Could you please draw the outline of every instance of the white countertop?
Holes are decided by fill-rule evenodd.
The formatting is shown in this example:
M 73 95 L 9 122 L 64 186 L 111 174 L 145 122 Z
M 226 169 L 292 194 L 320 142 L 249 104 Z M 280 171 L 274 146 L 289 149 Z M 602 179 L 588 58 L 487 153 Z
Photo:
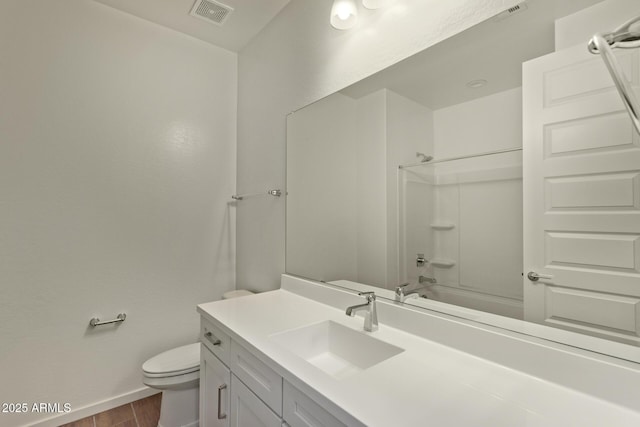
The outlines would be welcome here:
M 513 427 L 523 426 L 640 427 L 640 412 L 586 394 L 503 366 L 385 325 L 385 319 L 381 317 L 379 331 L 369 333 L 376 338 L 404 349 L 401 353 L 353 376 L 337 380 L 271 340 L 269 335 L 327 320 L 331 320 L 364 333 L 362 317 L 350 318 L 341 310 L 281 289 L 252 296 L 201 304 L 198 311 L 230 334 L 232 338 L 252 351 L 261 353 L 260 358 L 292 384 L 317 400 L 327 399 L 366 426 L 461 426 Z

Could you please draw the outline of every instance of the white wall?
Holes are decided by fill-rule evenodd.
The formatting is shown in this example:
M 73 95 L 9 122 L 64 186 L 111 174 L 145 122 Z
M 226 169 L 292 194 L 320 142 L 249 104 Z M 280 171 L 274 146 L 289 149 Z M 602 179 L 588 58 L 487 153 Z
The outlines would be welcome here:
M 434 111 L 435 133 L 435 153 L 439 159 L 476 154 L 483 152 L 522 147 L 522 99 L 521 88 L 516 88 L 470 101 Z
M 456 224 L 453 230 L 434 231 L 435 238 L 434 257 L 452 259 L 457 263 L 450 269 L 433 267 L 433 272 L 439 283 L 512 299 L 522 299 L 522 152 L 514 152 L 436 164 L 437 185 L 435 191 L 435 221 Z M 478 154 L 485 152 L 522 147 L 522 92 L 520 87 L 434 111 L 435 151 L 437 159 Z M 514 311 L 514 305 L 500 298 L 496 307 L 476 305 L 472 307 L 521 318 L 521 307 Z M 489 300 L 483 296 L 477 304 L 488 304 Z M 459 301 L 463 306 L 468 303 Z
M 519 2 L 514 0 L 396 0 L 391 7 L 375 11 L 362 11 L 357 29 L 341 32 L 334 29 L 327 23 L 332 0 L 298 0 L 290 3 L 239 55 L 238 122 L 238 192 L 260 191 L 285 186 L 285 117 L 288 113 L 338 90 L 418 52 L 491 16 Z M 277 288 L 284 268 L 284 201 L 274 205 L 266 199 L 250 206 L 239 204 L 237 211 L 238 230 L 237 271 L 237 286 L 264 290 Z
M 385 287 L 397 285 L 398 244 L 397 239 L 397 166 L 401 163 L 414 162 L 416 151 L 433 152 L 433 123 L 431 110 L 393 92 L 384 89 L 355 100 L 338 92 L 287 116 L 288 207 L 287 218 L 287 272 L 324 281 L 347 280 Z
M 385 173 L 387 154 L 387 101 L 386 90 L 380 90 L 357 100 L 357 127 L 358 131 L 357 144 L 357 191 L 355 196 L 358 203 L 357 208 L 357 264 L 358 272 L 357 277 L 354 281 L 382 287 L 386 286 L 388 249 L 387 245 L 387 182 Z
M 398 165 L 414 163 L 420 160 L 416 157 L 417 151 L 432 156 L 434 152 L 434 115 L 432 110 L 392 91 L 387 90 L 387 157 L 386 161 L 387 191 L 387 246 L 389 253 L 387 260 L 387 287 L 391 289 L 404 281 L 404 275 L 399 273 L 400 257 L 398 256 L 399 246 L 398 226 L 399 222 L 399 196 Z M 418 251 L 406 253 L 407 260 L 415 259 Z M 424 221 L 420 225 L 425 226 Z
M 287 256 L 288 270 L 293 274 L 329 281 L 340 279 L 357 281 L 357 188 L 356 183 L 358 154 L 356 148 L 357 135 L 356 118 L 356 101 L 341 94 L 334 94 L 289 116 L 287 120 L 287 139 L 296 142 L 288 147 L 288 161 L 292 166 L 288 172 L 292 178 L 287 189 L 290 214 L 287 219 L 287 232 L 290 237 L 287 243 Z
M 570 47 L 582 43 L 586 46 L 587 43 L 595 33 L 612 31 L 625 22 L 640 15 L 640 3 L 636 0 L 607 0 L 602 2 L 571 15 L 557 20 L 555 27 L 555 43 L 556 51 Z
M 141 362 L 164 349 L 196 341 L 198 328 L 197 303 L 217 299 L 234 284 L 234 213 L 227 203 L 235 188 L 236 55 L 88 0 L 2 0 L 0 10 L 0 402 L 70 402 L 73 409 L 141 389 Z M 29 425 L 47 414 L 1 415 L 0 426 Z M 126 311 L 128 320 L 118 327 L 88 328 L 89 319 L 96 316 L 106 320 Z

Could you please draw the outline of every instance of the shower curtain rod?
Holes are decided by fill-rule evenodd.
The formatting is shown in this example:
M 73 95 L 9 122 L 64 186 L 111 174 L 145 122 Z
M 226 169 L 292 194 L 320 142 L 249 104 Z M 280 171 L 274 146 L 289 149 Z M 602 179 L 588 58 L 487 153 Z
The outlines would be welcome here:
M 403 169 L 417 166 L 434 164 L 456 160 L 459 160 L 473 158 L 492 155 L 505 153 L 518 151 L 522 151 L 522 148 L 512 148 L 510 149 L 506 149 L 479 153 L 471 155 L 462 156 L 439 159 L 435 159 L 427 162 L 422 162 L 400 165 L 399 164 L 398 169 Z

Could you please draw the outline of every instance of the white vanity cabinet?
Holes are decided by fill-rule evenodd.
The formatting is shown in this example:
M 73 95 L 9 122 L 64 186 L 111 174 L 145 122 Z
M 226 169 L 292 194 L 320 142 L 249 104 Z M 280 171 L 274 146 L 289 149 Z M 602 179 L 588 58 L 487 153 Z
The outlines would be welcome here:
M 202 318 L 200 338 L 202 345 L 201 354 L 200 405 L 200 427 L 347 427 L 340 422 L 327 410 L 284 380 L 281 375 L 262 362 L 256 355 L 238 343 L 207 319 Z
M 210 427 L 229 427 L 229 422 L 230 402 L 229 395 L 231 380 L 231 371 L 209 350 L 203 345 L 201 349 L 200 382 L 200 425 Z

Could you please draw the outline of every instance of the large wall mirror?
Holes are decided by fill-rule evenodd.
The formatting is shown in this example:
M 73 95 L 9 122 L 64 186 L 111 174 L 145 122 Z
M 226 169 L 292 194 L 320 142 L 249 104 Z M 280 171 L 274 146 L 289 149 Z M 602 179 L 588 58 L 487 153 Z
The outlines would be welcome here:
M 599 0 L 529 0 L 514 10 L 507 11 L 345 89 L 294 112 L 287 119 L 287 202 L 286 273 L 357 289 L 360 284 L 378 287 L 383 297 L 442 311 L 640 362 L 640 142 L 600 58 L 587 52 L 586 43 L 565 45 L 556 38 L 557 25 L 574 25 L 580 19 L 566 19 L 599 4 Z M 630 82 L 640 84 L 640 54 L 629 50 L 618 56 Z

